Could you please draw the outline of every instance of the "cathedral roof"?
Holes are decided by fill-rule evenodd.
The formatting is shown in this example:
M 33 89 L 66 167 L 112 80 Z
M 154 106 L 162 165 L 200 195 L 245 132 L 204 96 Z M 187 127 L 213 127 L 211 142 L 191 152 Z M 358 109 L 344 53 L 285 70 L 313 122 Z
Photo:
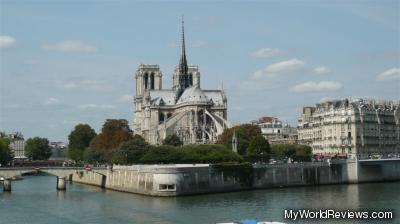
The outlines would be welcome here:
M 175 92 L 172 90 L 152 90 L 150 91 L 151 101 L 152 105 L 175 105 Z
M 151 90 L 150 93 L 151 101 L 151 105 L 156 106 L 172 106 L 180 104 L 188 103 L 211 104 L 215 106 L 224 106 L 224 96 L 222 90 L 205 90 L 199 89 L 201 88 L 197 86 L 193 86 L 184 90 L 184 91 L 176 103 L 175 102 L 176 92 L 172 90 Z
M 207 103 L 208 101 L 207 97 L 206 96 L 202 90 L 196 85 L 185 89 L 184 91 L 177 102 L 177 104 L 193 102 L 200 103 Z
M 209 101 L 212 101 L 212 105 L 213 104 L 216 106 L 223 106 L 224 104 L 224 96 L 222 91 L 220 90 L 203 90 L 204 93 Z

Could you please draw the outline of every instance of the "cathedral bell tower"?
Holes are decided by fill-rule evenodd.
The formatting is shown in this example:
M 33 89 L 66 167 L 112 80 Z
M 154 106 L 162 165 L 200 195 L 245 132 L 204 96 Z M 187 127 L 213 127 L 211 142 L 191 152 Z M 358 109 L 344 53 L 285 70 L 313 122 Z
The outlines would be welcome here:
M 148 122 L 149 115 L 148 108 L 146 109 L 149 105 L 150 95 L 150 91 L 158 90 L 162 90 L 162 74 L 158 65 L 154 64 L 140 64 L 135 74 L 136 86 L 136 91 L 134 99 L 134 117 L 133 122 L 134 132 L 138 134 L 143 134 L 143 131 L 146 130 L 146 122 Z

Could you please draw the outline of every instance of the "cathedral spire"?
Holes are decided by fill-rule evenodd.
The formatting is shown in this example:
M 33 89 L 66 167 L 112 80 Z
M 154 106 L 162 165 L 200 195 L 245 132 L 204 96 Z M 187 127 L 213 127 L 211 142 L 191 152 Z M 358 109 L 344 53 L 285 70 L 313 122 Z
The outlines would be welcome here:
M 185 44 L 184 27 L 184 19 L 182 15 L 182 26 L 181 43 L 181 50 L 180 54 L 179 69 L 179 75 L 184 76 L 186 76 L 188 72 L 188 68 L 185 49 Z

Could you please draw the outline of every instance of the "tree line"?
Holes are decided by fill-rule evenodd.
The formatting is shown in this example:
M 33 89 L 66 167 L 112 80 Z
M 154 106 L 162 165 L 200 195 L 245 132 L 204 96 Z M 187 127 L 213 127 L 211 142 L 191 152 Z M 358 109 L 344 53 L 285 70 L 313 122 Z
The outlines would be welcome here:
M 178 136 L 174 135 L 167 136 L 162 145 L 149 145 L 140 135 L 133 135 L 126 120 L 108 119 L 104 124 L 100 133 L 98 135 L 88 124 L 80 124 L 75 127 L 68 137 L 69 141 L 68 156 L 72 160 L 92 163 L 125 164 L 175 163 L 209 163 L 232 162 L 268 162 L 270 158 L 282 160 L 289 158 L 295 161 L 311 161 L 311 147 L 302 145 L 269 145 L 268 141 L 261 135 L 261 131 L 259 127 L 255 125 L 246 124 L 225 130 L 223 134 L 218 138 L 217 144 L 209 145 L 183 145 Z M 232 137 L 235 132 L 237 139 L 237 153 L 232 152 Z
M 276 144 L 270 145 L 267 139 L 262 136 L 260 126 L 249 124 L 243 124 L 232 128 L 226 129 L 223 133 L 218 139 L 217 144 L 223 144 L 228 148 L 232 148 L 232 138 L 235 133 L 237 140 L 237 148 L 238 154 L 242 156 L 246 161 L 251 162 L 268 162 L 272 158 L 278 160 L 285 161 L 289 159 L 289 157 L 292 161 L 303 162 L 307 162 L 311 161 L 312 155 L 312 148 L 306 145 L 292 144 Z
M 286 144 L 270 145 L 266 139 L 262 136 L 260 128 L 256 125 L 246 124 L 227 129 L 218 138 L 217 144 L 209 145 L 184 145 L 177 135 L 173 135 L 167 136 L 162 145 L 151 145 L 146 142 L 144 138 L 138 135 L 134 135 L 126 119 L 109 119 L 105 121 L 100 133 L 97 134 L 94 129 L 87 124 L 77 124 L 68 136 L 68 142 L 67 157 L 72 160 L 81 164 L 85 163 L 102 164 L 134 164 L 169 163 L 210 163 L 233 162 L 268 162 L 272 158 L 279 160 L 285 160 L 290 158 L 294 161 L 311 161 L 312 152 L 311 147 L 303 145 L 290 145 Z M 26 156 L 31 160 L 47 160 L 51 155 L 51 150 L 49 142 L 46 138 L 35 137 L 27 139 L 25 148 Z M 0 139 L 0 164 L 8 164 L 13 158 L 8 139 Z M 237 141 L 237 153 L 232 151 L 232 138 L 235 133 Z
M 33 160 L 47 160 L 51 155 L 51 148 L 50 148 L 48 139 L 39 137 L 32 137 L 34 138 L 29 138 L 25 143 L 25 155 L 28 159 Z M 0 166 L 6 166 L 10 165 L 14 158 L 14 154 L 10 146 L 10 139 L 6 138 L 0 138 Z
M 170 135 L 164 140 L 162 145 L 151 145 L 146 142 L 144 138 L 138 135 L 133 135 L 126 120 L 109 119 L 104 123 L 101 133 L 97 134 L 88 124 L 78 124 L 68 136 L 69 142 L 68 152 L 67 154 L 69 158 L 75 161 L 104 164 L 136 164 L 173 163 L 203 163 L 234 162 L 240 162 L 244 159 L 223 145 L 184 145 L 177 135 Z

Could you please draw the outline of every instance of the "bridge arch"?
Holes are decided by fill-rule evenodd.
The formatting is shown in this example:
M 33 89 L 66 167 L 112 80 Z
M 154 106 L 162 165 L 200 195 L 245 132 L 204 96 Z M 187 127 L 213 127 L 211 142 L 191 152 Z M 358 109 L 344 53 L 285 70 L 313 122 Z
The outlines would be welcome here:
M 106 183 L 107 169 L 105 168 L 96 168 L 92 170 L 87 170 L 82 167 L 40 167 L 36 168 L 32 167 L 27 167 L 25 168 L 4 168 L 0 169 L 0 177 L 4 178 L 3 183 L 4 191 L 11 191 L 11 184 L 14 177 L 29 173 L 46 173 L 57 177 L 57 190 L 66 190 L 66 184 L 67 178 L 71 178 L 72 175 L 76 173 L 77 174 L 83 172 L 91 172 L 102 175 L 102 183 Z

